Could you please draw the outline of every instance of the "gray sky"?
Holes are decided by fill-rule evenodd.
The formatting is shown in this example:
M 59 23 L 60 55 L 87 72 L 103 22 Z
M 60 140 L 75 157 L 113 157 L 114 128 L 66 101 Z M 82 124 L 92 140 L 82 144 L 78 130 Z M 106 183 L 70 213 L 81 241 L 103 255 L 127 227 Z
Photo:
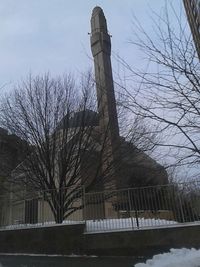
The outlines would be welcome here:
M 139 52 L 128 41 L 133 37 L 132 22 L 134 13 L 140 21 L 147 32 L 151 33 L 152 28 L 150 16 L 152 15 L 152 10 L 159 13 L 166 2 L 172 2 L 176 10 L 179 10 L 182 5 L 182 0 L 72 0 L 1 0 L 0 8 L 0 87 L 4 86 L 0 93 L 8 92 L 13 88 L 14 84 L 18 83 L 30 73 L 35 74 L 43 74 L 49 71 L 52 75 L 56 75 L 70 72 L 78 76 L 83 72 L 94 66 L 91 58 L 90 43 L 90 21 L 92 10 L 97 4 L 103 8 L 107 21 L 109 31 L 112 36 L 112 50 L 126 60 L 135 68 L 142 64 Z M 117 73 L 118 65 L 113 59 L 113 67 L 114 74 Z
M 90 19 L 93 8 L 97 5 L 102 7 L 106 16 L 109 30 L 112 37 L 112 48 L 115 53 L 119 53 L 124 59 L 128 59 L 136 65 L 138 64 L 139 60 L 137 52 L 128 42 L 132 32 L 131 28 L 132 14 L 135 13 L 146 28 L 150 27 L 149 21 L 150 7 L 154 10 L 159 11 L 164 4 L 164 0 L 73 0 L 1 0 L 0 11 L 0 56 L 1 60 L 0 69 L 0 86 L 6 84 L 3 91 L 6 91 L 19 81 L 30 73 L 37 74 L 49 71 L 52 75 L 67 72 L 71 72 L 77 75 L 92 66 L 89 35 L 90 29 Z M 174 1 L 179 2 L 179 0 Z

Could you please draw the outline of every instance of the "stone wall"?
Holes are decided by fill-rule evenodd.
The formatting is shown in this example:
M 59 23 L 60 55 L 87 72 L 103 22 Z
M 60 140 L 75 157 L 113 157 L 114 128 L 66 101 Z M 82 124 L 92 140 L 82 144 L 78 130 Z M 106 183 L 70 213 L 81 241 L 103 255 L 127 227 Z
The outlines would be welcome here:
M 200 229 L 200 225 L 183 225 L 183 226 L 163 228 L 141 230 L 118 232 L 87 234 L 86 237 L 84 251 L 86 254 L 103 256 L 127 256 L 146 257 L 150 257 L 157 254 L 169 251 L 172 248 L 193 248 L 200 248 L 200 237 L 199 233 Z
M 200 248 L 200 237 L 199 233 L 200 229 L 200 225 L 184 225 L 177 227 L 173 227 L 154 229 L 103 233 L 85 234 L 84 232 L 85 224 L 79 224 L 75 225 L 57 225 L 46 227 L 12 230 L 0 230 L 0 254 L 6 253 L 39 254 L 48 254 L 69 255 L 73 254 L 80 255 L 116 256 L 150 257 L 156 254 L 166 252 L 173 248 L 193 248 Z
M 75 225 L 62 225 L 45 227 L 31 228 L 27 229 L 9 230 L 0 230 L 0 253 L 8 253 L 47 254 L 56 254 L 63 255 L 78 254 L 82 254 L 81 249 L 83 246 L 81 243 L 84 238 L 83 233 L 85 225 L 83 224 L 79 224 Z

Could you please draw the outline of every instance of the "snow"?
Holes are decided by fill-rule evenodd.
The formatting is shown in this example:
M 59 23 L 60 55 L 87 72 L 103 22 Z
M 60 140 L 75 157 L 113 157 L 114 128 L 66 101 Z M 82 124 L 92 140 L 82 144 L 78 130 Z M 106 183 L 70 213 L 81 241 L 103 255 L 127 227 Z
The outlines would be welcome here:
M 153 229 L 171 227 L 177 227 L 186 226 L 199 225 L 200 221 L 181 223 L 175 221 L 169 220 L 149 218 L 150 219 L 142 218 L 138 218 L 138 222 L 134 217 L 130 218 L 110 219 L 89 220 L 85 221 L 64 220 L 62 224 L 56 224 L 55 221 L 49 221 L 41 223 L 33 224 L 22 224 L 24 223 L 9 225 L 0 228 L 0 231 L 21 229 L 45 227 L 55 227 L 66 225 L 86 224 L 85 233 L 95 233 L 117 231 L 121 231 L 142 230 Z
M 93 232 L 118 231 L 116 230 L 130 230 L 145 229 L 154 227 L 155 228 L 163 226 L 165 226 L 174 225 L 178 223 L 176 221 L 172 221 L 161 219 L 152 219 L 154 218 L 148 219 L 142 218 L 138 218 L 138 225 L 135 218 L 123 218 L 119 219 L 114 219 L 94 220 L 90 220 L 86 221 L 86 229 L 88 233 Z
M 184 248 L 180 249 L 172 249 L 174 248 L 170 249 L 170 252 L 156 255 L 151 259 L 147 260 L 146 263 L 138 263 L 133 266 L 135 267 L 200 267 L 200 249 L 191 248 L 191 249 Z M 70 257 L 77 258 L 81 257 L 91 258 L 96 257 L 98 256 L 93 256 L 73 255 L 75 254 L 69 255 L 49 255 L 43 254 L 45 255 L 37 254 L 25 254 L 10 253 L 6 254 L 0 254 L 1 255 L 5 255 L 10 256 L 8 255 L 33 256 L 37 256 L 42 257 L 40 256 L 49 257 Z M 0 267 L 2 267 L 1 263 L 0 262 Z
M 137 267 L 200 267 L 200 249 L 196 249 L 192 248 L 192 249 L 183 248 L 181 249 L 170 249 L 170 252 L 157 255 L 156 255 L 151 259 L 146 261 L 146 263 L 139 263 L 134 266 Z
M 0 253 L 0 256 L 21 256 L 38 257 L 50 257 L 48 258 L 58 257 L 75 258 L 98 258 L 98 256 L 94 255 L 84 255 L 80 254 L 82 255 L 72 254 L 67 255 L 65 254 L 40 254 L 24 253 Z M 0 266 L 1 267 L 1 263 Z
M 29 228 L 33 228 L 48 227 L 52 227 L 57 226 L 55 227 L 66 225 L 72 225 L 81 224 L 85 224 L 85 222 L 83 221 L 75 221 L 70 220 L 66 221 L 62 221 L 64 222 L 61 224 L 56 224 L 56 222 L 54 221 L 48 221 L 43 223 L 29 224 L 22 224 L 24 223 L 8 225 L 0 228 L 0 231 L 9 230 L 25 229 Z
M 121 218 L 119 219 L 104 219 L 94 220 L 80 221 L 66 220 L 61 224 L 56 224 L 55 221 L 50 221 L 42 223 L 32 224 L 22 224 L 24 223 L 9 225 L 1 228 L 0 230 L 11 230 L 28 228 L 49 227 L 66 225 L 81 224 L 87 223 L 86 224 L 86 232 L 89 233 L 99 232 L 112 231 L 132 230 L 143 229 L 156 228 L 166 226 L 173 226 L 179 222 L 160 219 L 152 219 L 138 218 L 138 221 L 136 221 L 136 218 Z

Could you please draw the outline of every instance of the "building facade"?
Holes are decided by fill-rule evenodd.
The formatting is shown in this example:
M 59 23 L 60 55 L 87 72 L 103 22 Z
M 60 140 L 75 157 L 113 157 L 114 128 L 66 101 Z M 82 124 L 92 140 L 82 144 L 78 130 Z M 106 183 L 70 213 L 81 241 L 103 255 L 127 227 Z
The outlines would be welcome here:
M 200 60 L 200 0 L 183 0 L 184 5 L 187 17 L 189 24 L 193 37 L 193 38 L 197 52 L 199 58 Z

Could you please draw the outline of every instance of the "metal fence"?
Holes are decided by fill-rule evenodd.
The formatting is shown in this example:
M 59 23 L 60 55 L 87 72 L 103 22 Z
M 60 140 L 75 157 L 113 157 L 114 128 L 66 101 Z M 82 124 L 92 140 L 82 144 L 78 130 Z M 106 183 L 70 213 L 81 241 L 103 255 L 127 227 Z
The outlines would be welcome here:
M 161 227 L 186 223 L 196 222 L 200 221 L 200 182 L 198 181 L 190 183 L 172 184 L 168 185 L 123 189 L 124 190 L 107 191 L 95 193 L 89 193 L 85 195 L 86 202 L 87 232 L 106 231 L 127 229 L 141 229 L 153 227 Z
M 59 190 L 47 190 L 35 192 L 24 190 L 17 190 L 3 196 L 0 200 L 0 228 L 7 229 L 19 228 L 26 227 L 31 227 L 44 226 L 63 223 L 68 224 L 72 224 L 83 221 L 83 188 L 78 186 L 74 187 L 63 188 Z
M 78 187 L 64 188 L 61 190 L 50 190 L 35 192 L 28 192 L 23 190 L 4 195 L 0 199 L 1 204 L 0 213 L 0 229 L 11 229 L 15 228 L 44 226 L 63 223 L 67 224 L 82 223 L 86 223 L 86 232 L 129 230 L 134 230 L 155 227 L 165 227 L 177 225 L 185 223 L 200 223 L 200 181 L 194 181 L 189 183 L 172 184 L 159 186 L 154 186 L 117 190 L 98 192 L 93 192 L 85 193 L 84 187 Z

